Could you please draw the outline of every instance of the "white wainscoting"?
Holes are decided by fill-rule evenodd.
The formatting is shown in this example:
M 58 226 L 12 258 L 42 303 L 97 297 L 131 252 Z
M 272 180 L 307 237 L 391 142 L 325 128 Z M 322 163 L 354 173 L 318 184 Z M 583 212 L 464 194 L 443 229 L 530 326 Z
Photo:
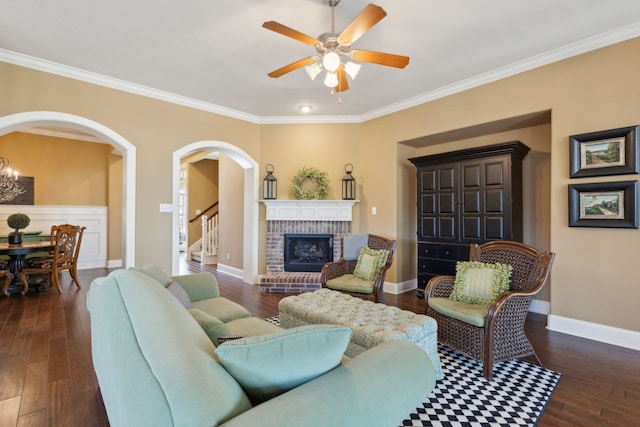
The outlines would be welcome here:
M 85 226 L 78 262 L 78 269 L 83 269 L 103 267 L 107 266 L 107 207 L 101 206 L 55 206 L 33 205 L 0 205 L 0 235 L 6 235 L 11 231 L 6 222 L 7 217 L 13 213 L 19 212 L 27 214 L 31 220 L 30 224 L 24 231 L 41 231 L 48 236 L 52 225 L 71 224 Z

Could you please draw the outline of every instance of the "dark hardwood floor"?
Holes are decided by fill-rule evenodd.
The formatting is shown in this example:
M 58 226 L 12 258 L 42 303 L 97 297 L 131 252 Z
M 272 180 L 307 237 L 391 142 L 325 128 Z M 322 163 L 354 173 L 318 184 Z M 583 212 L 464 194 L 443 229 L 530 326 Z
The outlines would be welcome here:
M 58 294 L 55 290 L 0 298 L 0 426 L 109 426 L 91 362 L 90 335 L 90 317 L 86 307 L 86 293 L 92 280 L 110 273 L 105 268 L 79 271 L 83 287 L 79 290 L 71 282 L 67 273 L 62 274 L 63 295 Z M 545 329 L 545 316 L 531 314 L 527 324 L 527 331 L 545 367 L 561 372 L 563 376 L 540 421 L 539 426 L 640 426 L 640 352 L 549 331 Z M 248 308 L 255 316 L 268 317 L 277 314 L 277 303 L 285 294 L 261 293 L 258 287 L 246 284 L 230 276 L 216 273 L 222 294 Z M 402 295 L 387 295 L 388 304 L 421 313 L 425 304 L 410 292 Z M 182 264 L 182 274 L 199 271 L 199 265 Z

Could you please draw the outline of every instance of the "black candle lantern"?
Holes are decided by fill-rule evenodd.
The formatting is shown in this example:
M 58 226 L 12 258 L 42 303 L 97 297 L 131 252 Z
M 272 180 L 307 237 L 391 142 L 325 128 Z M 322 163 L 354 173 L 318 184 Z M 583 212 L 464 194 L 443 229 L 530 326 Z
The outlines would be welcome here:
M 273 175 L 274 169 L 273 164 L 267 164 L 266 167 L 267 174 L 263 181 L 263 199 L 267 200 L 270 199 L 277 199 L 277 178 Z
M 346 174 L 342 181 L 342 200 L 355 200 L 356 194 L 356 183 L 355 179 L 352 175 L 353 169 L 353 165 L 349 163 L 345 165 L 345 170 Z

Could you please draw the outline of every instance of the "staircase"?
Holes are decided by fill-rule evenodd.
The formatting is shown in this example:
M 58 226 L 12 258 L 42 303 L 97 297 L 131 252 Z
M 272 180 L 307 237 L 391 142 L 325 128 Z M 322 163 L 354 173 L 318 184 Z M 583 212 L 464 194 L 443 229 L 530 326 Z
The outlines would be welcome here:
M 202 237 L 187 249 L 190 260 L 197 261 L 202 265 L 206 265 L 217 264 L 218 260 L 218 239 L 219 233 L 218 214 L 216 213 L 210 219 L 205 215 L 201 216 L 202 224 Z

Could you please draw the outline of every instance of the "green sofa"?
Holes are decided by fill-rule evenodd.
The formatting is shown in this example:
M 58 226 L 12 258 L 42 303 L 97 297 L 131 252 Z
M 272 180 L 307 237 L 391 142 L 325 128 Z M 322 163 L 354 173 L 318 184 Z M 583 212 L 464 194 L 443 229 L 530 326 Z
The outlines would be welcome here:
M 225 342 L 217 347 L 195 318 L 161 280 L 131 269 L 116 271 L 91 283 L 87 298 L 90 313 L 93 363 L 111 426 L 277 426 L 396 426 L 425 399 L 435 385 L 435 372 L 429 356 L 416 345 L 402 341 L 391 341 L 372 348 L 352 359 L 322 355 L 347 345 L 351 333 L 350 329 L 327 325 L 315 326 L 311 329 L 284 330 L 261 319 L 253 317 L 241 306 L 220 296 L 215 277 L 207 273 L 173 277 L 191 300 L 186 303 L 210 315 L 229 316 L 224 323 L 240 335 L 263 334 Z M 262 387 L 263 376 L 272 381 L 270 389 L 256 400 L 254 391 L 263 392 L 269 387 Z M 304 370 L 304 379 L 291 384 L 290 376 Z M 311 373 L 305 371 L 323 364 L 325 372 Z M 239 373 L 236 365 L 250 370 L 248 375 Z M 311 362 L 299 369 L 300 362 Z M 274 378 L 277 391 L 273 392 Z

